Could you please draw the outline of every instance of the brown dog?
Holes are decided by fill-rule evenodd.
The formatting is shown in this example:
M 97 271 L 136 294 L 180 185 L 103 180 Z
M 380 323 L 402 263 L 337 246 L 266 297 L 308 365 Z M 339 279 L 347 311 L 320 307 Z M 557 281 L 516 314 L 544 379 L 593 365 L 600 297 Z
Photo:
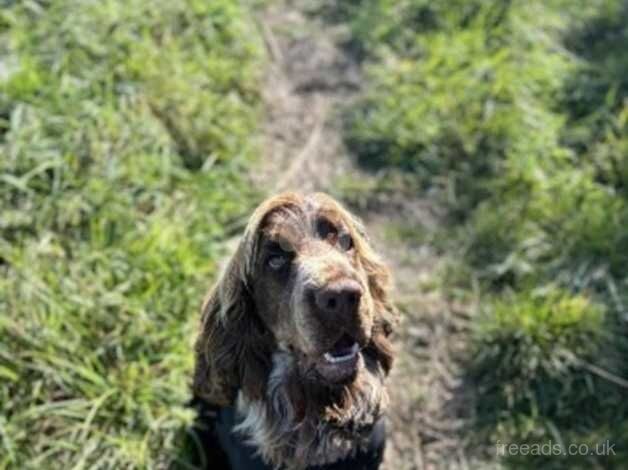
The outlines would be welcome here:
M 389 299 L 389 272 L 370 247 L 360 222 L 330 197 L 319 193 L 307 196 L 285 193 L 268 199 L 257 208 L 250 220 L 237 250 L 219 281 L 209 294 L 202 308 L 202 327 L 196 346 L 195 394 L 218 407 L 235 405 L 240 421 L 236 428 L 270 465 L 294 468 L 328 464 L 354 455 L 367 444 L 372 426 L 381 416 L 388 400 L 384 382 L 392 364 L 393 354 L 388 338 L 397 320 L 397 313 Z

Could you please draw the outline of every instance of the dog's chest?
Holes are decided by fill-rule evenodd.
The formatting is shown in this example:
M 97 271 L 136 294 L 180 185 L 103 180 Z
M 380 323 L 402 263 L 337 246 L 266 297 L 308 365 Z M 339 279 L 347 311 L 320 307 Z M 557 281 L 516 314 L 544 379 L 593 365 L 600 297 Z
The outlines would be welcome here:
M 309 395 L 298 377 L 292 357 L 288 354 L 276 353 L 273 358 L 273 369 L 268 379 L 265 399 L 249 400 L 241 390 L 236 403 L 238 421 L 234 429 L 237 434 L 256 450 L 264 460 L 280 468 L 296 469 L 300 470 L 312 466 L 321 466 L 349 459 L 368 448 L 374 426 L 379 420 L 388 401 L 383 372 L 377 364 L 369 361 L 351 386 L 347 386 L 333 403 L 325 405 L 319 401 L 321 396 Z M 301 399 L 295 399 L 295 389 L 300 391 Z M 300 407 L 305 403 L 305 413 Z
M 337 470 L 349 468 L 377 470 L 383 458 L 385 439 L 385 429 L 384 418 L 380 417 L 373 425 L 362 429 L 358 432 L 354 430 L 338 429 L 333 426 L 319 428 L 322 439 L 306 437 L 306 433 L 286 435 L 283 441 L 286 445 L 272 448 L 256 446 L 257 439 L 244 435 L 241 428 L 242 418 L 232 407 L 220 410 L 218 417 L 217 434 L 223 449 L 228 455 L 233 470 L 270 470 L 274 469 L 291 470 L 297 469 L 318 470 Z M 299 442 L 309 441 L 310 445 L 301 447 L 301 452 L 293 452 L 300 446 Z

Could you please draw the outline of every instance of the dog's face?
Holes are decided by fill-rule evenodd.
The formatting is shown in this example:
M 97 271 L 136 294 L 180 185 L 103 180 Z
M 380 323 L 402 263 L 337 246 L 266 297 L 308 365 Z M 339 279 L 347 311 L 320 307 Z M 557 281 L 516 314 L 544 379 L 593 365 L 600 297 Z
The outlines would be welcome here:
M 360 258 L 361 246 L 365 241 L 356 228 L 354 221 L 329 198 L 318 196 L 296 204 L 278 206 L 267 213 L 262 220 L 258 235 L 251 289 L 258 315 L 273 334 L 279 349 L 293 353 L 304 377 L 333 384 L 341 384 L 351 380 L 361 365 L 361 351 L 369 344 L 374 324 L 374 306 L 367 273 Z
M 197 366 L 194 391 L 219 404 L 232 401 L 235 389 L 242 389 L 252 396 L 263 396 L 274 352 L 281 351 L 292 354 L 302 380 L 333 387 L 349 384 L 356 378 L 367 359 L 380 365 L 386 373 L 391 366 L 392 355 L 387 338 L 396 319 L 396 313 L 388 298 L 389 280 L 388 271 L 370 247 L 360 223 L 334 200 L 323 194 L 304 196 L 288 193 L 266 200 L 253 214 L 237 251 L 222 278 L 210 294 L 203 308 L 203 329 L 197 343 Z

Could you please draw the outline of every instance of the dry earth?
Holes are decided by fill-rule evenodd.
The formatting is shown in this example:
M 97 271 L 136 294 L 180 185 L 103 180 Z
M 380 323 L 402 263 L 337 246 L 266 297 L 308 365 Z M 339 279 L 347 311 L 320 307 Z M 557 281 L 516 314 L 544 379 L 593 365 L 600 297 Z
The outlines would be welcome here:
M 384 196 L 370 197 L 359 207 L 351 207 L 364 221 L 376 245 L 389 262 L 396 280 L 396 297 L 404 318 L 396 339 L 398 358 L 389 383 L 393 401 L 389 413 L 389 437 L 384 468 L 390 470 L 453 468 L 487 468 L 486 462 L 481 463 L 473 457 L 464 438 L 469 409 L 462 377 L 461 359 L 464 355 L 468 328 L 469 306 L 452 303 L 438 290 L 425 287 L 434 284 L 442 260 L 429 245 L 413 243 L 389 235 L 388 228 L 402 225 L 411 229 L 433 228 L 442 223 L 437 206 L 433 201 L 419 198 L 400 189 Z M 263 90 L 265 108 L 264 135 L 264 158 L 253 176 L 254 182 L 270 194 L 281 190 L 324 191 L 339 195 L 334 184 L 342 178 L 366 179 L 375 177 L 359 167 L 343 143 L 339 111 L 358 97 L 363 86 L 362 66 L 342 44 L 349 34 L 345 25 L 329 23 L 307 12 L 313 2 L 287 1 L 283 3 L 274 2 L 259 15 L 258 22 L 263 34 L 270 59 Z

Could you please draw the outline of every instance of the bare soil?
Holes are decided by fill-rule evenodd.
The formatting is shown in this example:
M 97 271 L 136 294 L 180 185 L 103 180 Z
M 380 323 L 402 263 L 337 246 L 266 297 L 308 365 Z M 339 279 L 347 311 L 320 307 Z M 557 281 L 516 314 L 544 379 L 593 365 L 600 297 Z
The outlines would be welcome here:
M 466 351 L 470 307 L 449 301 L 438 289 L 425 287 L 433 284 L 443 261 L 431 246 L 389 237 L 386 229 L 399 225 L 419 229 L 443 224 L 438 205 L 432 200 L 411 196 L 401 191 L 352 209 L 363 219 L 375 244 L 388 261 L 396 280 L 396 297 L 404 319 L 396 338 L 398 358 L 389 382 L 392 397 L 389 413 L 389 437 L 384 468 L 390 470 L 451 468 L 487 468 L 487 463 L 480 463 L 472 456 L 465 439 L 469 408 L 464 387 L 462 359 Z M 259 15 L 258 22 L 263 33 L 270 61 L 263 89 L 265 108 L 263 161 L 253 177 L 255 183 L 270 193 L 286 190 L 334 192 L 334 184 L 341 178 L 370 178 L 368 172 L 358 166 L 343 142 L 339 111 L 359 97 L 364 85 L 361 63 L 342 45 L 348 37 L 346 25 L 329 23 L 306 12 L 313 2 L 296 1 L 274 2 Z

